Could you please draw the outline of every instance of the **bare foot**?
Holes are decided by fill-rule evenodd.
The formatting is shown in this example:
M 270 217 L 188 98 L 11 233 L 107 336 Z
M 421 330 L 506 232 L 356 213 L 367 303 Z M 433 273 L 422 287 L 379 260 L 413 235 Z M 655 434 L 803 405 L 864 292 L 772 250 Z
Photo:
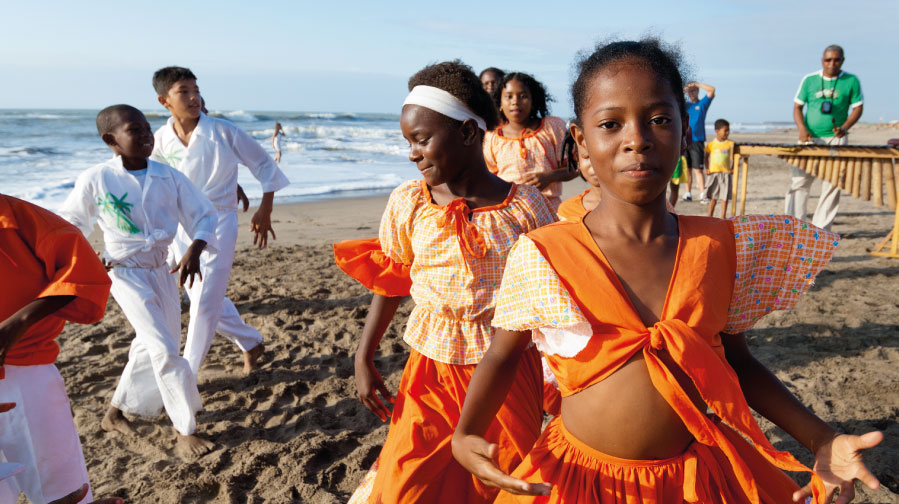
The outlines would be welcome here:
M 254 369 L 258 368 L 258 359 L 264 354 L 264 347 L 262 342 L 248 351 L 243 353 L 244 359 L 244 366 L 241 374 L 244 376 L 248 376 Z
M 177 433 L 177 439 L 175 449 L 175 453 L 183 458 L 194 458 L 205 454 L 211 451 L 215 445 L 211 442 L 194 435 L 184 435 Z
M 127 435 L 134 435 L 136 433 L 131 424 L 121 411 L 117 408 L 113 406 L 109 406 L 101 422 L 101 428 L 106 431 L 111 432 L 118 432 Z

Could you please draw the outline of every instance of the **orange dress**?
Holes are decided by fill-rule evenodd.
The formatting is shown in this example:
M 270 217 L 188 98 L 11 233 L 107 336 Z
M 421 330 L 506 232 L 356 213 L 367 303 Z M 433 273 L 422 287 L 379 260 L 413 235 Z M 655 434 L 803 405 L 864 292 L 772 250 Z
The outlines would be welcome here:
M 561 164 L 562 146 L 566 131 L 565 123 L 561 118 L 550 116 L 542 119 L 539 126 L 535 130 L 527 132 L 520 137 L 504 137 L 501 128 L 486 133 L 483 141 L 484 157 L 489 170 L 504 180 L 520 184 L 527 174 L 565 169 Z M 551 209 L 555 214 L 561 202 L 562 182 L 553 182 L 542 191 L 549 201 Z
M 335 258 L 343 270 L 374 291 L 391 296 L 410 294 L 415 302 L 403 338 L 412 348 L 396 396 L 388 434 L 378 460 L 349 502 L 420 502 L 473 503 L 492 502 L 498 490 L 486 487 L 458 464 L 452 456 L 450 442 L 461 411 L 471 374 L 489 346 L 493 333 L 494 296 L 500 284 L 507 255 L 519 236 L 556 220 L 543 197 L 534 187 L 513 185 L 508 197 L 499 205 L 470 210 L 462 198 L 442 207 L 433 203 L 428 186 L 422 181 L 408 181 L 393 191 L 382 219 L 378 242 L 363 239 L 335 245 Z M 517 370 L 516 382 L 486 436 L 500 446 L 500 465 L 508 470 L 517 466 L 539 435 L 542 419 L 541 407 L 543 379 L 538 352 L 533 347 Z
M 513 476 L 534 482 L 545 481 L 554 485 L 550 497 L 521 497 L 502 493 L 496 502 L 659 502 L 791 502 L 791 493 L 798 488 L 781 470 L 810 471 L 788 454 L 774 449 L 755 422 L 739 386 L 737 376 L 725 359 L 719 332 L 736 333 L 750 329 L 758 319 L 773 310 L 791 308 L 831 257 L 839 237 L 787 216 L 742 216 L 733 221 L 680 216 L 677 258 L 660 322 L 645 328 L 617 277 L 581 220 L 564 222 L 538 230 L 521 239 L 511 253 L 498 299 L 494 326 L 518 331 L 529 330 L 557 378 L 563 398 L 579 392 L 613 374 L 637 352 L 642 352 L 653 383 L 696 439 L 682 454 L 667 460 L 624 460 L 604 454 L 584 444 L 564 428 L 564 417 L 553 420 Z M 697 409 L 659 355 L 663 350 L 692 381 L 713 413 L 709 415 Z M 823 502 L 823 483 L 813 474 L 816 502 Z
M 557 215 L 561 221 L 573 221 L 578 220 L 588 213 L 583 204 L 584 197 L 589 193 L 590 189 L 588 189 L 578 195 L 570 198 L 562 202 L 558 208 Z
M 13 197 L 0 194 L 0 276 L 6 286 L 0 300 L 0 321 L 5 320 L 23 307 L 36 299 L 53 296 L 70 295 L 76 298 L 53 314 L 32 325 L 20 340 L 9 349 L 5 360 L 5 364 L 21 366 L 53 364 L 60 350 L 56 340 L 67 321 L 86 324 L 96 322 L 103 317 L 111 285 L 111 281 L 99 259 L 79 230 L 52 212 Z M 0 366 L 0 379 L 4 372 Z

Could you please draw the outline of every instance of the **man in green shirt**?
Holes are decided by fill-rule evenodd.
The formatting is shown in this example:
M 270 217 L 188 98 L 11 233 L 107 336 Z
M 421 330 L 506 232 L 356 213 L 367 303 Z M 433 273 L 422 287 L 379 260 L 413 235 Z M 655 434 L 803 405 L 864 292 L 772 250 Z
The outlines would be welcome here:
M 841 70 L 844 59 L 844 52 L 841 46 L 832 45 L 825 48 L 822 60 L 822 70 L 807 75 L 803 78 L 794 100 L 793 116 L 799 132 L 799 142 L 826 145 L 848 145 L 848 130 L 860 119 L 863 109 L 863 97 L 858 77 Z M 813 176 L 798 168 L 793 167 L 791 185 L 786 195 L 785 212 L 799 219 L 805 220 L 809 190 L 814 180 Z M 839 189 L 824 180 L 820 198 L 811 222 L 816 226 L 829 230 L 837 213 L 840 194 Z

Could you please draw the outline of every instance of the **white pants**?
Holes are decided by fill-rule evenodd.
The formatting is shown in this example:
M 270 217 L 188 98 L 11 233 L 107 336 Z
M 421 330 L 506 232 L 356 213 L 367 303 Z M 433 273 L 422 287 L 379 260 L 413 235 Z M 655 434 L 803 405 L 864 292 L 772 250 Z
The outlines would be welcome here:
M 786 195 L 785 204 L 785 213 L 801 220 L 806 220 L 807 212 L 807 205 L 810 189 L 816 177 L 796 167 L 793 167 L 790 187 Z M 822 181 L 822 187 L 817 206 L 812 218 L 811 224 L 829 231 L 838 211 L 840 196 L 840 189 L 827 181 Z M 840 138 L 834 137 L 812 138 L 815 144 L 824 145 L 848 145 L 848 134 Z
M 156 417 L 164 408 L 178 433 L 185 435 L 193 434 L 196 430 L 196 412 L 202 409 L 202 402 L 197 387 L 196 378 L 187 361 L 180 354 L 180 302 L 174 278 L 164 266 L 152 269 L 117 267 L 111 272 L 112 282 L 111 293 L 136 332 L 129 354 L 128 360 L 110 404 L 124 412 L 144 417 Z
M 184 354 L 196 376 L 210 347 L 214 334 L 217 332 L 237 345 L 242 351 L 246 352 L 262 343 L 263 339 L 258 331 L 244 322 L 233 303 L 225 296 L 234 258 L 237 235 L 237 214 L 235 210 L 220 210 L 218 214 L 218 224 L 216 230 L 217 250 L 203 253 L 201 259 L 202 282 L 195 281 L 192 288 L 186 288 L 190 301 L 190 317 Z M 192 242 L 181 226 L 171 248 L 175 261 L 180 261 Z
M 71 409 L 62 378 L 54 364 L 29 366 L 5 365 L 6 378 L 0 381 L 0 402 L 16 402 L 16 407 L 8 412 L 0 414 L 0 461 L 18 462 L 25 466 L 24 471 L 13 477 L 0 482 L 0 503 L 15 503 L 21 491 L 31 503 L 41 504 L 60 498 L 78 489 L 89 480 L 80 442 L 73 420 Z M 93 498 L 90 492 L 82 502 L 91 502 Z

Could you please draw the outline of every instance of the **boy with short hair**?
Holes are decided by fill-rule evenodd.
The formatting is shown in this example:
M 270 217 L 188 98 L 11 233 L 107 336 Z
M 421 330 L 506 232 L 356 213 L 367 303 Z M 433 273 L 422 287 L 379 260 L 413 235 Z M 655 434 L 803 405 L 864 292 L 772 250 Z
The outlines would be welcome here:
M 728 139 L 730 131 L 729 122 L 724 119 L 717 119 L 714 124 L 716 135 L 716 139 L 706 144 L 705 149 L 705 164 L 708 168 L 709 174 L 706 183 L 706 192 L 709 199 L 708 216 L 713 216 L 717 200 L 722 202 L 721 218 L 726 218 L 727 204 L 731 196 L 731 175 L 733 166 L 734 150 L 734 142 Z
M 184 354 L 196 376 L 210 346 L 216 331 L 239 346 L 244 355 L 244 374 L 251 372 L 263 350 L 261 334 L 243 321 L 233 303 L 225 296 L 234 257 L 237 233 L 237 163 L 244 164 L 261 183 L 264 194 L 259 208 L 252 218 L 251 231 L 255 233 L 253 243 L 261 248 L 266 247 L 269 231 L 275 238 L 270 219 L 274 192 L 287 186 L 289 182 L 272 158 L 256 140 L 231 122 L 209 117 L 201 111 L 201 98 L 195 75 L 189 69 L 181 67 L 165 67 L 154 73 L 153 82 L 159 102 L 173 114 L 166 124 L 155 132 L 156 142 L 152 158 L 169 164 L 184 174 L 207 195 L 217 210 L 217 228 L 218 250 L 204 255 L 201 266 L 205 281 L 187 289 L 191 301 L 190 318 Z M 171 248 L 176 256 L 184 251 L 190 242 L 180 230 Z
M 77 177 L 74 189 L 58 212 L 88 236 L 97 218 L 104 237 L 105 257 L 112 281 L 112 294 L 136 332 L 123 373 L 101 425 L 103 429 L 131 435 L 135 433 L 124 413 L 145 417 L 157 416 L 164 407 L 177 432 L 176 452 L 183 456 L 195 456 L 210 451 L 213 444 L 196 436 L 196 414 L 202 407 L 195 376 L 186 360 L 180 356 L 180 301 L 173 273 L 181 269 L 180 284 L 200 275 L 200 256 L 204 249 L 214 250 L 216 214 L 212 204 L 183 174 L 168 166 L 148 159 L 153 149 L 154 139 L 150 125 L 139 110 L 126 104 L 104 108 L 97 116 L 97 130 L 116 157 L 87 170 Z M 166 263 L 168 248 L 180 225 L 193 240 L 175 268 L 170 271 Z
M 0 502 L 16 502 L 21 491 L 30 502 L 44 502 L 60 498 L 89 481 L 86 466 L 63 380 L 54 364 L 59 352 L 58 337 L 67 321 L 88 325 L 99 321 L 104 315 L 111 282 L 89 243 L 76 228 L 50 211 L 10 196 L 0 194 L 0 277 L 5 285 L 0 300 L 0 403 L 17 403 L 15 408 L 0 415 L 0 459 L 21 463 L 25 467 L 21 473 L 0 482 Z

